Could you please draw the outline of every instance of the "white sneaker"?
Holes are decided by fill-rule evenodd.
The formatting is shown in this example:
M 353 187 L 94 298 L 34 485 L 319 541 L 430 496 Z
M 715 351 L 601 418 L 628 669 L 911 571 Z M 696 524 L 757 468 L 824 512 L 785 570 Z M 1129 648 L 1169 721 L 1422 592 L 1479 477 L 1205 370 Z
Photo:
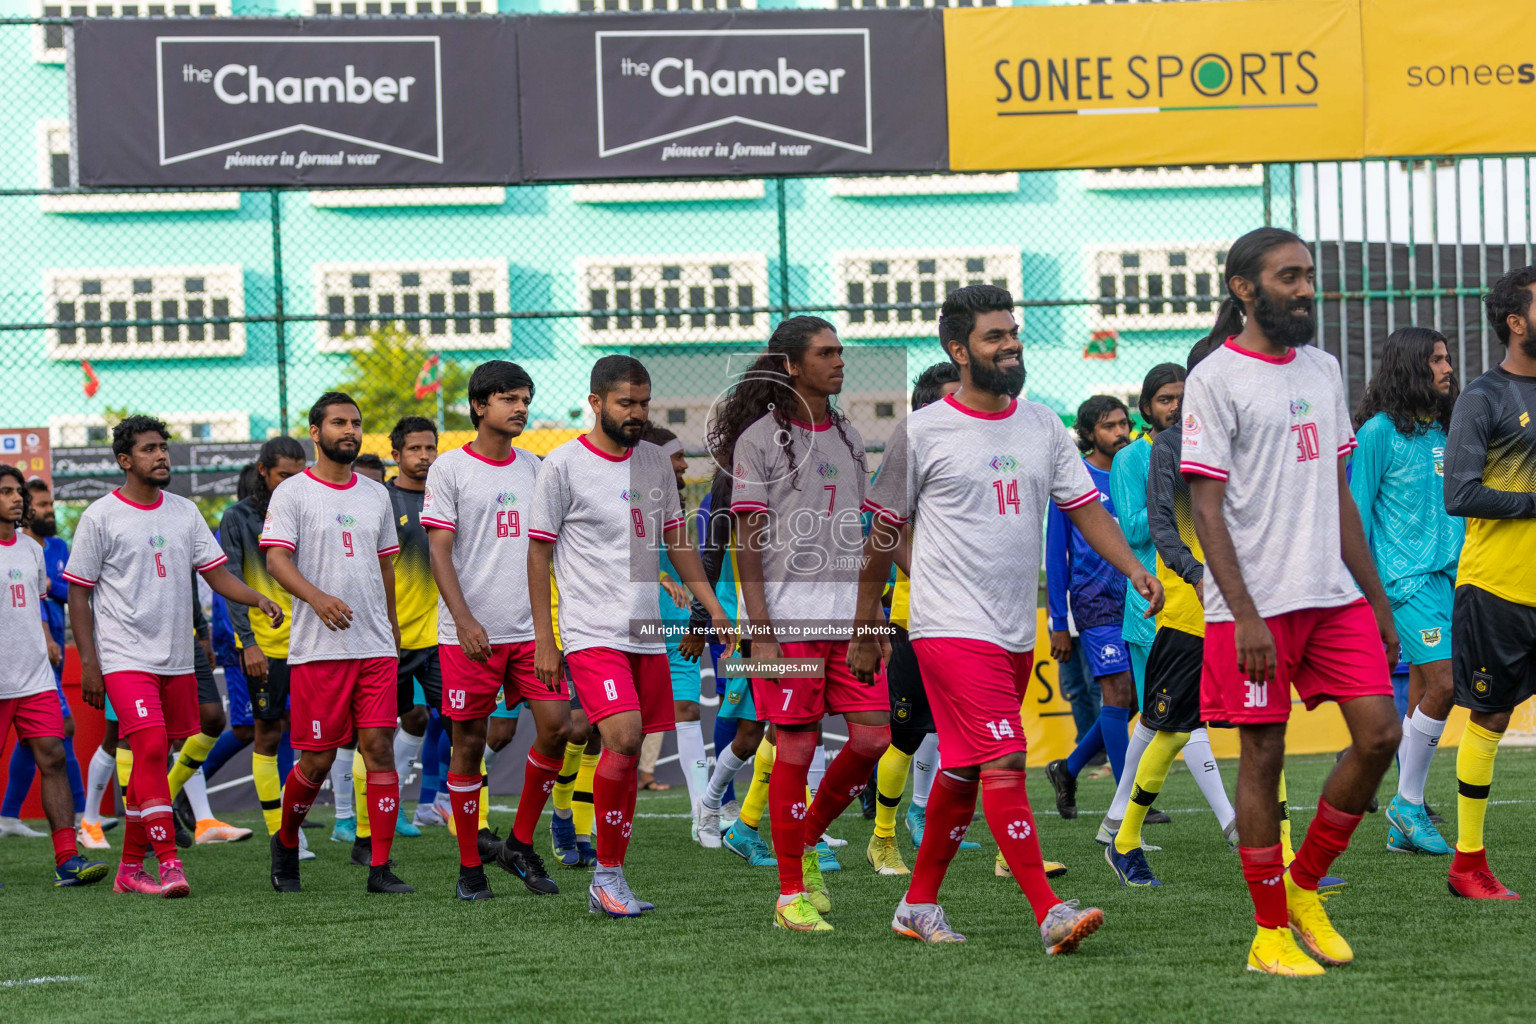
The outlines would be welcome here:
M 299 833 L 299 848 L 298 860 L 303 861 L 316 859 L 316 854 L 309 849 L 307 838 L 302 828 Z
M 34 838 L 35 839 L 46 838 L 47 834 L 33 829 L 28 826 L 17 817 L 0 817 L 0 837 Z
M 701 846 L 707 849 L 719 849 L 721 845 L 720 807 L 710 808 L 701 799 L 695 807 L 694 816 L 697 826 L 697 840 Z
M 418 827 L 444 827 L 447 823 L 436 804 L 434 804 L 426 806 L 419 805 L 415 811 L 411 822 Z
M 830 849 L 838 849 L 848 846 L 847 840 L 836 838 L 824 833 L 821 840 L 826 843 Z
M 722 833 L 726 831 L 739 819 L 741 811 L 741 805 L 739 801 L 733 800 L 722 804 L 720 811 L 721 828 Z

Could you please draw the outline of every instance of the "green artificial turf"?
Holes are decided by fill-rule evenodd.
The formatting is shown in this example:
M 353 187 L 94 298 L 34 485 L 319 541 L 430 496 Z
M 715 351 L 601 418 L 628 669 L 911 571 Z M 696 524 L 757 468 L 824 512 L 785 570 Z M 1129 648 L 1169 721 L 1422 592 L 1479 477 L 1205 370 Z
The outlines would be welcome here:
M 952 924 L 970 937 L 964 946 L 927 948 L 890 932 L 889 918 L 905 882 L 873 876 L 863 857 L 872 826 L 853 807 L 832 830 L 848 840 L 841 873 L 830 875 L 832 935 L 788 934 L 771 927 L 776 874 L 689 842 L 682 789 L 640 798 L 637 821 L 627 869 L 633 887 L 659 909 L 640 920 L 606 920 L 587 914 L 584 873 L 556 869 L 561 895 L 537 899 L 493 866 L 488 869 L 497 899 L 470 905 L 452 900 L 457 848 L 442 828 L 396 844 L 398 873 L 421 891 L 409 898 L 365 895 L 365 870 L 347 865 L 347 849 L 309 832 L 320 859 L 303 865 L 304 894 L 279 897 L 268 887 L 266 840 L 186 852 L 193 897 L 175 902 L 111 893 L 110 882 L 86 889 L 54 889 L 47 841 L 0 839 L 0 1022 L 445 1021 L 1046 1021 L 1055 1023 L 1120 1021 L 1454 1021 L 1465 1024 L 1536 1020 L 1536 751 L 1506 749 L 1498 760 L 1487 833 L 1492 863 L 1507 884 L 1532 896 L 1524 902 L 1472 903 L 1447 894 L 1446 859 L 1388 854 L 1383 816 L 1369 815 L 1335 870 L 1350 883 L 1327 907 L 1358 961 L 1313 980 L 1270 978 L 1243 970 L 1254 923 L 1236 855 L 1229 852 L 1188 773 L 1177 766 L 1158 802 L 1174 819 L 1145 833 L 1165 850 L 1148 856 L 1166 886 L 1158 891 L 1122 890 L 1092 838 L 1113 791 L 1109 780 L 1083 780 L 1077 821 L 1057 819 L 1043 771 L 1030 774 L 1046 855 L 1070 866 L 1057 892 L 1105 909 L 1106 925 L 1072 957 L 1046 958 L 1027 906 L 1012 880 L 993 877 L 994 846 L 980 821 L 970 834 L 984 849 L 956 857 L 942 896 Z M 1298 842 L 1332 758 L 1293 758 L 1288 775 Z M 1446 751 L 1432 770 L 1429 800 L 1455 824 L 1454 751 Z M 498 812 L 492 826 L 508 829 L 511 814 Z M 909 838 L 898 828 L 904 855 L 912 862 Z M 1224 762 L 1229 790 L 1236 764 Z

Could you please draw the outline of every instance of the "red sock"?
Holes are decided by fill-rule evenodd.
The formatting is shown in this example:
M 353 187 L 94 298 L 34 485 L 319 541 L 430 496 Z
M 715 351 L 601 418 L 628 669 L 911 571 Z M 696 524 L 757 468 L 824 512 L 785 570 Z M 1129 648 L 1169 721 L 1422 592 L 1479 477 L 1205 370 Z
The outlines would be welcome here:
M 980 773 L 983 810 L 991 832 L 1016 880 L 1034 910 L 1037 924 L 1042 923 L 1050 909 L 1060 902 L 1046 878 L 1040 844 L 1026 789 L 1026 772 L 1022 770 L 988 769 Z
M 300 829 L 321 786 L 321 781 L 312 781 L 300 772 L 298 765 L 293 765 L 282 790 L 281 823 L 278 835 L 281 844 L 289 848 L 295 848 L 299 845 Z
M 638 784 L 636 772 L 637 755 L 624 755 L 605 748 L 602 752 L 593 780 L 593 794 L 597 863 L 604 867 L 621 867 L 624 862 L 632 828 L 632 822 Z
M 121 865 L 131 869 L 141 868 L 147 849 L 147 838 L 137 806 L 130 798 L 125 800 L 125 824 Z
M 449 793 L 461 863 L 465 867 L 480 867 L 481 863 L 478 850 L 479 808 L 481 776 L 449 772 L 445 780 L 446 788 Z
M 1255 906 L 1255 919 L 1261 928 L 1284 928 L 1287 924 L 1288 918 L 1283 878 L 1284 868 L 1281 844 L 1263 848 L 1238 847 L 1244 875 Z
M 147 728 L 133 734 L 134 762 L 130 777 L 130 786 L 134 792 L 145 834 L 162 868 L 178 861 L 168 779 L 166 771 L 167 741 L 163 728 Z
M 939 890 L 949 865 L 969 827 L 975 809 L 978 787 L 977 781 L 958 778 L 940 769 L 927 807 L 924 841 L 919 848 L 906 897 L 907 904 L 937 903 Z
M 1489 870 L 1486 855 L 1486 849 L 1479 850 L 1474 853 L 1467 853 L 1453 846 L 1453 860 L 1449 871 L 1454 874 L 1466 873 L 1479 870 Z
M 1337 809 L 1323 799 L 1319 799 L 1317 810 L 1290 869 L 1291 877 L 1300 888 L 1315 891 L 1333 861 L 1347 849 L 1353 833 L 1362 819 L 1364 814 L 1348 814 Z
M 777 730 L 776 756 L 769 782 L 769 811 L 772 835 L 777 854 L 778 870 L 783 896 L 804 892 L 803 871 L 801 859 L 806 834 L 806 785 L 816 743 L 815 730 L 793 731 Z
M 544 807 L 563 766 L 563 760 L 540 754 L 536 750 L 530 749 L 525 768 L 525 777 L 512 830 L 513 836 L 522 843 L 531 845 Z
M 369 802 L 372 852 L 371 867 L 387 866 L 396 829 L 400 798 L 397 772 L 370 772 L 366 773 L 367 798 Z
M 51 831 L 51 836 L 55 856 L 56 866 L 60 866 L 78 855 L 74 828 L 67 827 Z
M 890 726 L 871 726 L 847 723 L 848 740 L 828 767 L 806 819 L 804 831 L 805 848 L 815 847 L 826 829 L 867 786 L 872 772 L 890 743 Z

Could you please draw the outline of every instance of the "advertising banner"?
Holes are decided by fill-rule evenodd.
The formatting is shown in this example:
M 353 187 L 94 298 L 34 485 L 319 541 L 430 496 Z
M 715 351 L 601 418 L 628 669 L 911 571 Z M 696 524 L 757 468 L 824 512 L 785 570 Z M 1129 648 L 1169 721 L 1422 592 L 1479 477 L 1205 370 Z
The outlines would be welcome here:
M 45 427 L 32 427 L 0 430 L 0 462 L 14 466 L 19 469 L 27 480 L 40 479 L 52 489 L 52 466 L 49 429 Z
M 172 471 L 166 491 L 193 499 L 212 498 L 233 500 L 237 493 L 240 472 L 246 464 L 256 460 L 263 442 L 253 440 L 244 442 L 171 441 L 169 454 Z M 54 495 L 60 500 L 94 500 L 108 494 L 123 484 L 124 475 L 109 445 L 55 448 L 54 469 L 60 475 Z M 299 440 L 306 453 L 306 461 L 313 459 L 313 443 L 306 437 Z
M 1364 113 L 1358 8 L 1355 0 L 1249 0 L 1239 3 L 1176 3 L 944 10 L 951 167 L 962 171 L 1201 164 L 1358 158 L 1362 154 Z
M 1536 5 L 1526 0 L 1469 0 L 1453 7 L 1425 0 L 1362 0 L 1365 93 L 1367 102 L 1365 153 L 1376 156 L 1530 153 L 1533 145 L 1520 122 L 1536 91 L 1536 53 L 1528 43 L 1536 29 Z
M 552 16 L 528 18 L 519 32 L 523 169 L 528 180 L 924 171 L 947 170 L 942 27 L 938 11 L 819 12 L 782 10 L 723 14 Z
M 516 21 L 512 19 L 144 19 L 82 19 L 73 30 L 70 57 L 77 182 L 82 187 L 161 186 L 485 184 L 517 181 Z

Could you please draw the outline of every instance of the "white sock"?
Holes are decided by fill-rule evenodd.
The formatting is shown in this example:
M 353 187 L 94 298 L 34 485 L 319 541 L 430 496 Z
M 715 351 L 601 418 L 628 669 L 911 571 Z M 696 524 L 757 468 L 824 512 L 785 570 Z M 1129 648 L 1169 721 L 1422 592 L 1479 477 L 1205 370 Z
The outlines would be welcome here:
M 1204 726 L 1193 730 L 1182 752 L 1186 764 L 1216 817 L 1224 834 L 1235 820 L 1235 812 L 1226 792 L 1217 762 L 1211 749 L 1208 733 Z
M 483 751 L 482 757 L 486 776 L 489 779 L 495 763 L 498 758 L 501 751 L 493 750 L 487 745 Z
M 819 744 L 814 748 L 813 759 L 808 772 L 808 784 L 812 797 L 816 795 L 825 772 L 826 764 L 826 749 L 823 744 Z
M 679 766 L 683 772 L 689 796 L 690 810 L 694 807 L 705 792 L 709 779 L 701 722 L 697 721 L 676 722 L 676 738 L 679 754 Z
M 83 821 L 88 823 L 99 824 L 101 820 L 101 804 L 115 776 L 115 756 L 98 746 L 89 764 L 86 791 L 86 802 Z
M 926 808 L 938 763 L 938 740 L 936 734 L 927 734 L 914 754 L 913 763 L 914 779 L 911 803 L 920 808 Z
M 206 780 L 201 767 L 183 784 L 183 791 L 186 795 L 195 817 L 198 822 L 213 819 L 214 815 L 208 803 Z
M 720 807 L 725 791 L 741 768 L 745 766 L 750 757 L 744 759 L 737 756 L 732 746 L 727 746 L 718 755 L 715 766 L 702 799 L 703 804 L 710 809 L 716 809 Z
M 1398 754 L 1400 771 L 1398 793 L 1403 799 L 1415 804 L 1424 804 L 1424 788 L 1431 763 L 1446 723 L 1429 717 L 1418 707 L 1403 721 L 1403 733 Z
M 1106 816 L 1107 820 L 1117 823 L 1123 820 L 1134 788 L 1136 769 L 1143 754 L 1152 740 L 1156 735 L 1156 731 L 1148 727 L 1138 718 L 1129 741 L 1124 762 L 1124 768 L 1111 805 Z
M 343 748 L 338 753 L 329 772 L 329 777 L 335 805 L 335 815 L 338 820 L 354 817 L 354 791 L 352 769 L 353 758 L 350 751 Z
M 412 769 L 412 763 L 417 760 L 424 745 L 425 736 L 413 736 L 401 727 L 396 732 L 393 742 L 394 762 L 402 789 L 407 783 Z

